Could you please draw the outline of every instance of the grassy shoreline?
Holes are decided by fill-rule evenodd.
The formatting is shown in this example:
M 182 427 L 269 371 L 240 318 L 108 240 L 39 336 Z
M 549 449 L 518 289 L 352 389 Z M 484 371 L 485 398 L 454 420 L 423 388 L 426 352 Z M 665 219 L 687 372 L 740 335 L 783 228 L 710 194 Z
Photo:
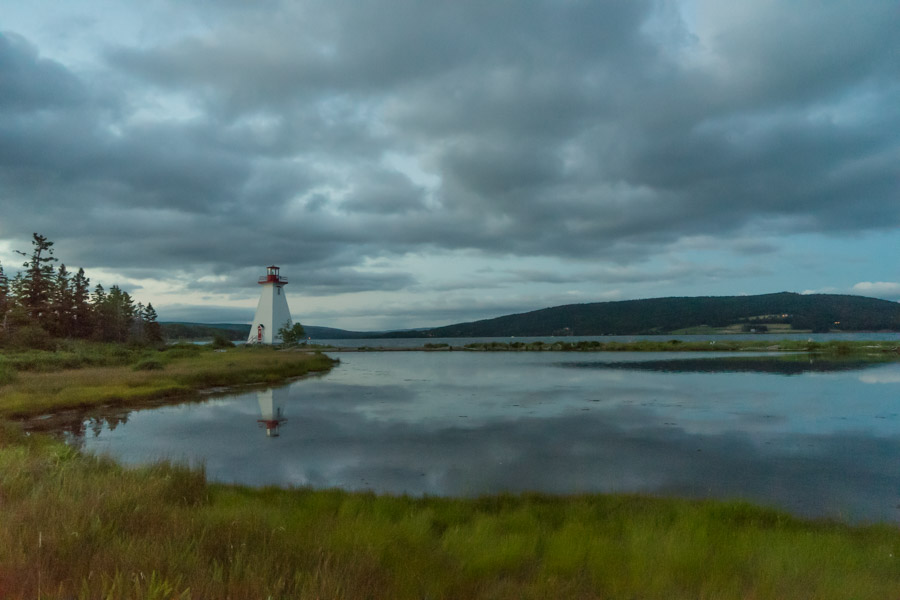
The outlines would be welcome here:
M 332 366 L 328 356 L 250 348 L 223 351 L 185 346 L 148 354 L 147 350 L 73 348 L 51 356 L 2 356 L 3 365 L 17 365 L 0 389 L 0 598 L 698 598 L 884 598 L 900 596 L 900 532 L 894 524 L 855 526 L 827 521 L 810 521 L 742 502 L 698 501 L 630 495 L 499 495 L 473 499 L 399 497 L 328 490 L 252 488 L 208 483 L 203 470 L 164 463 L 129 469 L 105 458 L 84 454 L 42 435 L 24 435 L 8 418 L 63 408 L 119 403 L 130 406 L 217 386 L 279 381 Z M 22 405 L 28 400 L 39 402 L 33 411 Z
M 186 345 L 170 347 L 163 351 L 148 351 L 144 349 L 117 349 L 100 346 L 81 345 L 73 350 L 0 356 L 0 374 L 6 373 L 0 381 L 0 418 L 21 419 L 56 411 L 104 406 L 139 406 L 144 403 L 168 399 L 174 401 L 189 399 L 205 389 L 264 383 L 273 384 L 310 373 L 328 371 L 335 362 L 321 353 L 295 350 L 277 351 L 272 348 L 246 347 L 214 350 L 208 347 Z
M 805 521 L 777 511 L 740 502 L 694 501 L 626 495 L 501 495 L 472 499 L 394 497 L 329 490 L 251 488 L 207 483 L 203 472 L 165 463 L 130 470 L 103 458 L 84 455 L 41 436 L 24 437 L 7 426 L 0 430 L 0 483 L 4 518 L 0 524 L 0 598 L 608 598 L 891 598 L 900 593 L 900 532 L 892 525 L 851 526 L 828 521 Z

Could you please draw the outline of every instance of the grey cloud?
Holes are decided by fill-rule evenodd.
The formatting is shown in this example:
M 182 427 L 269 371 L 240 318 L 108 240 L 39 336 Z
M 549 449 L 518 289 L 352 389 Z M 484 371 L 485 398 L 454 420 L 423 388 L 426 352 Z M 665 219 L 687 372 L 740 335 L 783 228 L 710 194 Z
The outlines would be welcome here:
M 754 265 L 746 266 L 730 266 L 711 264 L 674 263 L 662 268 L 643 268 L 639 266 L 633 266 L 617 268 L 585 268 L 576 271 L 566 272 L 525 269 L 512 270 L 507 274 L 496 274 L 493 279 L 498 282 L 573 284 L 582 283 L 588 281 L 611 285 L 626 283 L 635 283 L 713 280 L 724 279 L 737 279 L 744 278 L 751 274 L 758 274 L 767 272 L 764 267 Z
M 900 222 L 896 191 L 900 120 L 896 57 L 900 43 L 890 27 L 896 8 L 888 1 L 805 9 L 803 19 L 775 4 L 745 7 L 745 24 L 698 42 L 674 14 L 650 2 L 512 4 L 465 2 L 437 5 L 398 0 L 371 6 L 350 2 L 271 3 L 259 8 L 200 3 L 178 8 L 205 17 L 202 33 L 173 33 L 155 46 L 109 47 L 101 76 L 41 58 L 39 50 L 14 33 L 0 38 L 0 63 L 13 75 L 0 80 L 0 189 L 5 203 L 0 236 L 26 242 L 30 231 L 41 231 L 74 253 L 66 260 L 89 267 L 182 268 L 217 274 L 276 261 L 313 273 L 360 267 L 368 259 L 434 250 L 474 250 L 481 254 L 596 258 L 627 265 L 664 251 L 686 236 L 731 237 L 759 223 L 778 223 L 778 234 L 812 230 L 848 233 L 894 227 Z M 167 94 L 177 94 L 195 114 L 149 118 L 136 111 Z M 380 290 L 414 284 L 411 278 L 396 274 L 341 286 L 322 278 L 321 293 L 369 284 Z M 435 183 L 428 187 L 383 160 L 389 154 L 414 157 Z M 684 59 L 701 49 L 713 56 L 709 63 Z M 752 254 L 768 250 L 759 244 L 733 250 Z M 110 246 L 93 246 L 99 236 Z
M 156 306 L 159 320 L 166 322 L 173 321 L 182 322 L 219 323 L 247 323 L 249 333 L 249 326 L 253 318 L 253 309 L 236 307 L 218 306 L 211 304 L 205 304 L 201 306 L 176 304 L 170 304 L 162 308 Z
M 400 272 L 384 273 L 361 272 L 353 270 L 336 270 L 338 271 L 304 273 L 303 278 L 304 285 L 303 293 L 311 296 L 370 291 L 395 291 L 407 288 L 415 284 L 415 279 L 408 274 Z
M 326 309 L 306 310 L 305 314 L 310 324 L 329 326 L 337 319 L 352 319 L 356 317 L 363 317 L 377 321 L 380 325 L 369 329 L 400 329 L 414 326 L 433 327 L 473 320 L 492 318 L 508 314 L 521 313 L 544 307 L 535 305 L 535 300 L 531 298 L 509 299 L 487 299 L 476 296 L 458 296 L 451 299 L 443 298 L 418 302 L 415 308 L 416 323 L 410 323 L 410 307 L 396 303 L 383 303 L 377 306 L 367 306 L 359 308 L 347 307 L 331 310 Z M 541 299 L 547 306 L 570 304 L 578 299 L 560 294 L 551 296 L 545 296 Z
M 206 35 L 187 38 L 169 46 L 148 51 L 125 48 L 112 49 L 109 59 L 159 85 L 178 87 L 200 85 L 227 91 L 230 97 L 240 96 L 248 104 L 272 104 L 311 90 L 379 90 L 436 76 L 473 62 L 516 65 L 522 62 L 552 62 L 563 67 L 569 54 L 625 54 L 632 49 L 649 2 L 615 2 L 602 7 L 583 4 L 564 7 L 546 3 L 528 4 L 461 2 L 443 5 L 425 5 L 409 0 L 397 0 L 388 4 L 361 5 L 347 0 L 338 2 L 283 3 L 277 11 L 270 8 L 248 13 Z M 553 46 L 549 54 L 536 39 Z
M 305 296 L 318 296 L 367 291 L 394 291 L 407 288 L 415 284 L 415 279 L 406 273 L 394 271 L 388 272 L 363 271 L 352 267 L 353 260 L 328 260 L 327 267 L 312 269 L 297 262 L 293 256 L 283 261 L 276 261 L 284 277 L 289 283 L 288 294 L 293 296 L 291 283 L 296 285 L 297 293 L 301 293 Z M 231 298 L 258 298 L 257 280 L 267 263 L 263 266 L 249 267 L 211 273 L 218 277 L 212 282 L 193 278 L 188 274 L 183 275 L 184 284 L 187 289 L 225 295 Z
M 778 246 L 772 243 L 759 240 L 753 240 L 746 239 L 734 241 L 731 246 L 732 251 L 740 254 L 751 255 L 755 255 L 772 254 L 778 250 Z
M 51 110 L 76 106 L 87 100 L 88 95 L 81 82 L 57 62 L 41 58 L 36 48 L 22 37 L 12 32 L 0 32 L 0 71 L 3 75 L 0 79 L 0 111 L 32 111 L 36 109 L 47 109 Z
M 755 103 L 765 103 L 775 96 L 797 104 L 815 103 L 824 98 L 844 95 L 848 89 L 872 78 L 895 78 L 900 70 L 895 59 L 898 46 L 895 33 L 896 6 L 890 2 L 878 0 L 861 8 L 839 3 L 826 6 L 807 0 L 793 6 L 791 11 L 785 12 L 769 7 L 746 11 L 739 22 L 735 22 L 712 41 L 716 52 L 737 71 L 727 78 L 732 83 L 734 95 Z
M 364 172 L 355 177 L 352 184 L 353 190 L 348 198 L 340 202 L 340 207 L 347 212 L 383 214 L 391 214 L 404 213 L 425 209 L 423 199 L 425 192 L 422 188 L 413 184 L 408 178 L 397 172 L 374 170 L 370 172 Z

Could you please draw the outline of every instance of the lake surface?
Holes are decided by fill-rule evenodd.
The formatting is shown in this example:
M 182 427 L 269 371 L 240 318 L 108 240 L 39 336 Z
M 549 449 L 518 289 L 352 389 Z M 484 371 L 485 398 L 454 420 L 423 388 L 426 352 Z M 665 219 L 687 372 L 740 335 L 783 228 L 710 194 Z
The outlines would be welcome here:
M 797 360 L 701 353 L 575 353 L 376 352 L 335 354 L 342 363 L 327 375 L 297 381 L 285 387 L 209 399 L 203 402 L 78 418 L 62 425 L 64 438 L 92 452 L 106 453 L 127 464 L 166 458 L 204 464 L 211 480 L 256 485 L 331 487 L 391 493 L 469 496 L 506 491 L 579 492 L 633 492 L 690 497 L 741 498 L 781 507 L 803 516 L 827 516 L 849 521 L 900 521 L 900 364 L 873 365 Z

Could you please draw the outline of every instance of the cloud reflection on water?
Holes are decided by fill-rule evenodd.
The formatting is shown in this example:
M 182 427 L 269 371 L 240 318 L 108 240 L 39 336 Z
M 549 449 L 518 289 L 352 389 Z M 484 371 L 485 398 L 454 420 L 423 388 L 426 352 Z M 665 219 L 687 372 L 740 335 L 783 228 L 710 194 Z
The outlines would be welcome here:
M 260 394 L 252 393 L 195 404 L 135 412 L 81 439 L 89 450 L 106 451 L 129 463 L 162 456 L 204 462 L 210 478 L 227 482 L 363 489 L 394 493 L 470 496 L 501 491 L 586 492 L 638 492 L 703 497 L 738 497 L 780 506 L 802 515 L 898 521 L 900 496 L 900 440 L 894 385 L 864 386 L 863 378 L 895 385 L 896 365 L 878 365 L 861 374 L 859 370 L 806 373 L 785 377 L 763 372 L 656 371 L 603 366 L 608 357 L 593 356 L 591 368 L 562 363 L 553 356 L 442 354 L 401 355 L 362 354 L 345 357 L 342 365 L 327 377 L 292 383 L 282 409 L 288 420 L 278 438 L 267 438 L 255 427 L 260 415 Z

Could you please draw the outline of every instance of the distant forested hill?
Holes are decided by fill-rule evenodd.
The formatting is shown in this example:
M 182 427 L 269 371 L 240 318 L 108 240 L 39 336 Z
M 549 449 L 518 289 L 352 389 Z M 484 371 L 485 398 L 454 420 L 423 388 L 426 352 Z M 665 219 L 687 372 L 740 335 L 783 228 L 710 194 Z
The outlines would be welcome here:
M 787 324 L 793 329 L 821 332 L 832 330 L 855 331 L 900 330 L 900 304 L 884 300 L 848 295 L 818 294 L 803 295 L 795 293 L 784 292 L 753 296 L 697 297 L 677 297 L 567 305 L 472 322 L 440 327 L 418 332 L 394 332 L 390 337 L 489 337 L 567 335 L 615 335 L 658 334 L 702 326 L 717 328 L 738 325 L 756 326 L 770 324 Z
M 803 331 L 900 331 L 900 304 L 884 300 L 850 295 L 818 294 L 803 295 L 795 293 L 784 292 L 766 295 L 710 297 L 677 297 L 567 305 L 489 319 L 429 329 L 383 332 L 363 332 L 305 325 L 307 335 L 313 340 L 330 339 L 395 337 L 487 337 L 571 335 L 575 336 L 661 334 L 701 327 L 720 328 L 733 327 L 761 330 L 773 325 Z M 247 339 L 249 324 L 209 324 L 161 322 L 165 339 L 213 339 L 217 334 L 235 341 Z

